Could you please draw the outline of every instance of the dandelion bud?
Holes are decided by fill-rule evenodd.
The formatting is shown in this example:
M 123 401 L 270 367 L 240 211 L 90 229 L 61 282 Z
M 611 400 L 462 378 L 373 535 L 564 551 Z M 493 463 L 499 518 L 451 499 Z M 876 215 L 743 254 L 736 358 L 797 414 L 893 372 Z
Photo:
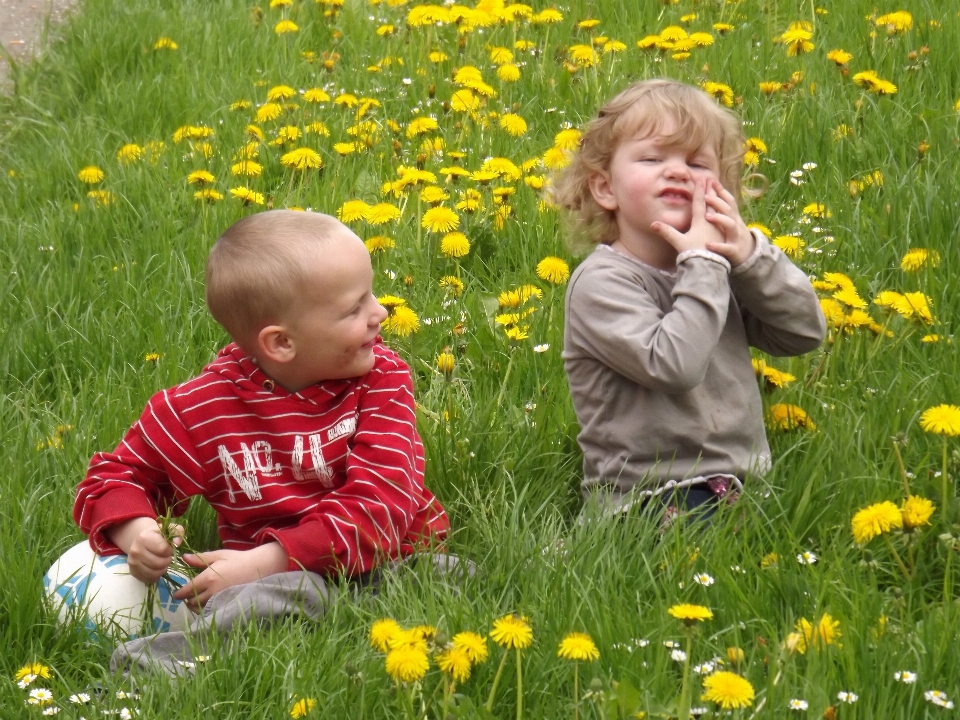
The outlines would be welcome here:
M 450 352 L 450 347 L 445 347 L 442 353 L 438 356 L 436 361 L 438 369 L 443 373 L 448 381 L 451 377 L 455 367 L 455 358 Z

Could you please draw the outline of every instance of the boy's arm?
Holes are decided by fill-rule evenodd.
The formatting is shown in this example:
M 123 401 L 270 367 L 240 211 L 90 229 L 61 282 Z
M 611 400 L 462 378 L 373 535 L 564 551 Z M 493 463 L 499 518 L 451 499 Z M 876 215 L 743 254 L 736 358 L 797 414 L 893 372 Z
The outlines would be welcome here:
M 296 527 L 265 531 L 263 539 L 272 539 L 281 545 L 288 556 L 287 570 L 305 569 L 316 572 L 339 570 L 352 574 L 367 572 L 384 561 L 400 556 L 402 544 L 409 543 L 413 535 L 442 537 L 448 526 L 444 511 L 423 484 L 423 462 L 422 445 L 416 430 L 411 378 L 408 367 L 398 359 L 380 358 L 376 369 L 366 376 L 356 429 L 350 448 L 345 483 L 326 495 Z
M 79 486 L 73 512 L 74 519 L 82 531 L 89 535 L 91 547 L 99 554 L 110 555 L 129 551 L 129 546 L 123 547 L 131 538 L 112 538 L 111 529 L 136 518 L 149 518 L 155 521 L 158 515 L 170 511 L 180 515 L 185 508 L 186 494 L 179 489 L 197 481 L 192 469 L 200 470 L 197 461 L 187 455 L 188 438 L 164 390 L 151 398 L 141 417 L 129 430 L 113 452 L 98 452 L 93 456 L 86 476 Z M 179 486 L 175 488 L 174 478 Z
M 730 302 L 730 291 L 727 278 L 729 266 L 723 258 L 705 251 L 680 255 L 677 279 L 672 291 L 672 307 L 662 310 L 634 273 L 607 260 L 580 273 L 570 287 L 567 304 L 567 321 L 573 344 L 625 377 L 645 387 L 670 393 L 688 391 L 702 382 L 713 351 L 724 327 Z M 564 357 L 575 355 L 576 349 L 568 344 Z
M 757 246 L 750 258 L 731 272 L 730 282 L 741 309 L 749 343 L 772 356 L 793 356 L 812 351 L 822 344 L 826 331 L 826 322 L 818 299 L 808 277 L 790 261 L 784 253 L 755 230 Z

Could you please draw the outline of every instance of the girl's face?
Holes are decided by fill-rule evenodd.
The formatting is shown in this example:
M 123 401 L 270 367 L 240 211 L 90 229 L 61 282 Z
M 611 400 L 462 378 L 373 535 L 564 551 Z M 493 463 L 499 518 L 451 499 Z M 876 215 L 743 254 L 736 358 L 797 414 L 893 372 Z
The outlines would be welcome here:
M 630 239 L 644 243 L 663 243 L 662 238 L 650 229 L 651 223 L 660 221 L 683 233 L 689 230 L 692 219 L 693 189 L 697 178 L 719 179 L 719 162 L 716 150 L 712 146 L 686 147 L 665 144 L 665 139 L 670 137 L 676 129 L 671 121 L 663 124 L 656 134 L 639 134 L 624 139 L 614 152 L 607 170 L 594 176 L 590 185 L 596 203 L 615 214 L 620 240 L 625 242 Z

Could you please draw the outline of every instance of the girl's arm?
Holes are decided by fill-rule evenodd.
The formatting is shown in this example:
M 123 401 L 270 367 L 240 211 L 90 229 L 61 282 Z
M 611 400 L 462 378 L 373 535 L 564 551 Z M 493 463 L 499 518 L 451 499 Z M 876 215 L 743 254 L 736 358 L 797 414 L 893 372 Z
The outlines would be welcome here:
M 826 334 L 826 322 L 818 299 L 808 277 L 790 261 L 780 249 L 773 245 L 759 232 L 755 232 L 757 247 L 749 259 L 731 272 L 730 281 L 742 313 L 749 344 L 773 356 L 796 356 L 812 351 L 820 346 Z
M 670 393 L 686 392 L 701 383 L 726 321 L 730 300 L 727 262 L 703 250 L 679 261 L 676 282 L 671 289 L 648 277 L 625 258 L 600 256 L 581 269 L 571 282 L 567 298 L 567 336 L 564 353 L 565 360 L 594 359 L 634 382 L 649 388 Z M 598 254 L 614 252 L 598 248 Z

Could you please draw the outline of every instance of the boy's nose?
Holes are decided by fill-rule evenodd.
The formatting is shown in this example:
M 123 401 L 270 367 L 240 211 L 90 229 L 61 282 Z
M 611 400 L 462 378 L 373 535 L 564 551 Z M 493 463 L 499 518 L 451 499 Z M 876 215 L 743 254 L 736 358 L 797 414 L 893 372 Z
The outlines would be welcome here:
M 377 307 L 376 311 L 372 314 L 371 319 L 372 320 L 371 325 L 378 325 L 382 323 L 387 317 L 389 313 L 383 306 L 377 303 Z

